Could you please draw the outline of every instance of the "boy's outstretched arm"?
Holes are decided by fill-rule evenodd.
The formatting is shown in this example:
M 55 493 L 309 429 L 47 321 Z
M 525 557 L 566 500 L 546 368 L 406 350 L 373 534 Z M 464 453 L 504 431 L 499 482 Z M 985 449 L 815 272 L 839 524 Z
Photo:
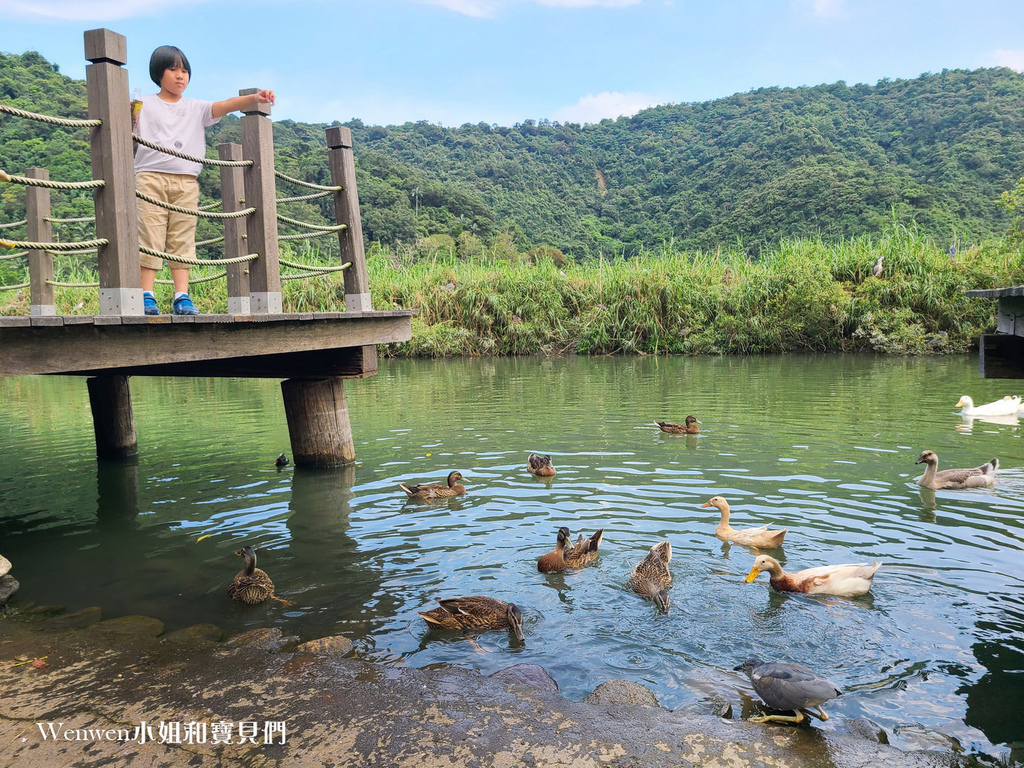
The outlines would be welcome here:
M 229 113 L 235 111 L 244 111 L 250 109 L 260 103 L 268 103 L 272 106 L 275 102 L 275 93 L 271 90 L 259 90 L 257 93 L 235 97 L 213 103 L 211 110 L 213 118 L 220 118 Z

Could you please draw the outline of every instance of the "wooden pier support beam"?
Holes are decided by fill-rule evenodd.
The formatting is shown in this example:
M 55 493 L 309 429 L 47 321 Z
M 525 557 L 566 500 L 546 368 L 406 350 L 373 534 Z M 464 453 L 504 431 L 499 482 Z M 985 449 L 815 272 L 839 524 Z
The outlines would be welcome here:
M 343 382 L 341 378 L 322 379 L 289 379 L 282 382 L 282 391 L 294 463 L 298 467 L 336 467 L 355 461 L 355 452 Z
M 87 379 L 87 383 L 93 419 L 97 453 L 97 458 L 118 460 L 134 456 L 137 452 L 137 441 L 127 376 L 117 375 L 103 375 Z

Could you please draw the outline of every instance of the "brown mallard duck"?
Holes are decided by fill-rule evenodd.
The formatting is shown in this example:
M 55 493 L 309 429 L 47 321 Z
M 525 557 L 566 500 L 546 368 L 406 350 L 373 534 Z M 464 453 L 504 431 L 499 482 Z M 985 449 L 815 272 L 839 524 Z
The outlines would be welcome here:
M 917 480 L 919 485 L 933 490 L 948 489 L 962 489 L 990 485 L 995 482 L 995 475 L 999 465 L 997 458 L 975 468 L 956 468 L 939 471 L 937 454 L 933 451 L 926 449 L 915 463 L 919 464 L 923 463 L 927 464 L 925 474 Z
M 696 425 L 702 423 L 694 416 L 690 415 L 685 418 L 685 423 L 681 424 L 665 421 L 655 421 L 654 423 L 664 432 L 671 434 L 698 434 L 700 431 Z
M 440 607 L 419 613 L 431 628 L 476 630 L 474 629 L 507 629 L 512 630 L 519 641 L 525 641 L 522 613 L 515 603 L 506 602 L 485 596 L 468 596 L 451 598 L 437 598 Z
M 770 556 L 760 555 L 755 559 L 752 569 L 745 579 L 746 583 L 752 583 L 760 573 L 765 571 L 770 574 L 770 585 L 778 591 L 814 594 L 825 594 L 846 597 L 851 597 L 867 593 L 872 587 L 873 578 L 881 563 L 873 561 L 872 564 L 847 564 L 815 567 L 788 574 L 784 572 L 779 562 Z
M 274 584 L 266 572 L 256 567 L 256 557 L 254 548 L 248 545 L 233 554 L 245 557 L 245 566 L 234 578 L 228 590 L 229 596 L 236 601 L 249 605 L 259 604 L 274 596 Z
M 716 496 L 701 505 L 702 508 L 714 507 L 720 511 L 721 515 L 720 521 L 716 529 L 716 534 L 719 538 L 746 546 L 762 548 L 777 548 L 782 546 L 787 529 L 773 530 L 767 530 L 767 525 L 753 528 L 737 530 L 732 528 L 729 524 L 730 508 L 728 503 L 722 496 Z
M 544 477 L 553 477 L 557 472 L 551 463 L 550 455 L 538 455 L 532 452 L 528 458 L 528 471 L 535 476 Z
M 567 569 L 581 569 L 597 558 L 598 551 L 603 535 L 603 529 L 599 529 L 589 539 L 580 534 L 575 545 L 571 545 L 571 536 L 569 528 L 561 527 L 558 532 L 555 549 L 538 559 L 538 571 L 544 573 L 561 571 Z
M 465 494 L 466 488 L 458 482 L 464 479 L 459 471 L 451 471 L 447 478 L 447 486 L 436 484 L 426 484 L 410 486 L 400 483 L 398 484 L 411 498 L 426 499 L 439 499 L 455 497 Z
M 672 577 L 668 567 L 672 554 L 670 542 L 666 540 L 653 546 L 643 560 L 632 569 L 630 577 L 630 584 L 634 591 L 643 596 L 652 599 L 659 609 L 666 612 L 669 607 L 669 598 L 668 589 L 671 585 Z

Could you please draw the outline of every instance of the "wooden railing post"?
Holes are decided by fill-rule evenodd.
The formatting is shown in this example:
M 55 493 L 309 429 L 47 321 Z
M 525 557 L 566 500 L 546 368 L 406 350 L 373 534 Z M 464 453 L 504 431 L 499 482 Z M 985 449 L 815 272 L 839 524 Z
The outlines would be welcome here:
M 246 206 L 257 208 L 247 223 L 247 248 L 249 253 L 257 253 L 260 258 L 248 263 L 249 271 L 251 313 L 257 314 L 282 313 L 282 303 L 278 243 L 272 124 L 269 118 L 270 105 L 257 103 L 252 110 L 245 112 L 241 121 L 243 158 L 254 163 L 243 169 Z M 255 93 L 256 89 L 239 90 L 240 96 Z
M 227 308 L 230 315 L 250 315 L 249 262 L 227 265 Z M 223 212 L 233 212 L 245 208 L 244 173 L 241 167 L 220 166 L 222 208 Z M 247 255 L 247 226 L 245 217 L 224 220 L 224 258 L 234 258 Z M 242 159 L 242 145 L 235 143 L 224 143 L 217 146 L 220 160 L 238 161 Z
M 53 281 L 53 256 L 44 250 L 30 250 L 28 254 L 30 281 L 30 316 L 52 316 L 56 314 L 53 286 L 47 281 Z M 32 242 L 51 242 L 52 234 L 52 224 L 47 220 L 51 215 L 51 192 L 48 188 L 28 186 L 26 192 L 27 239 Z M 27 168 L 25 172 L 25 177 L 44 180 L 49 180 L 49 170 L 44 168 Z
M 102 120 L 102 125 L 91 129 L 91 147 L 93 179 L 104 179 L 105 185 L 94 190 L 96 237 L 110 241 L 98 251 L 99 283 L 99 306 L 101 315 L 143 315 L 141 281 L 128 83 L 128 72 L 121 66 L 127 62 L 126 37 L 106 29 L 85 31 L 85 58 L 92 63 L 86 67 L 86 77 L 89 118 Z
M 343 187 L 334 194 L 337 222 L 347 227 L 339 232 L 341 263 L 351 262 L 351 267 L 344 271 L 346 311 L 357 312 L 372 310 L 370 290 L 367 273 L 353 155 L 351 130 L 345 127 L 326 128 L 327 144 L 329 148 L 329 165 L 333 185 Z

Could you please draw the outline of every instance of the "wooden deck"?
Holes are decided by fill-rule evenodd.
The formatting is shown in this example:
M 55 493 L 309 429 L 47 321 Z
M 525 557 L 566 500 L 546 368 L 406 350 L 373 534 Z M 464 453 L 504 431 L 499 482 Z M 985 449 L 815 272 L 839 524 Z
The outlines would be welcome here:
M 132 315 L 0 317 L 0 376 L 22 375 L 247 377 L 293 379 L 356 378 L 373 374 L 377 369 L 375 345 L 410 340 L 412 310 L 241 315 L 151 316 Z
M 990 298 L 998 300 L 996 334 L 982 334 L 979 345 L 979 373 L 984 378 L 1024 378 L 1024 286 L 1015 286 L 997 289 L 982 289 L 966 291 L 968 297 Z

